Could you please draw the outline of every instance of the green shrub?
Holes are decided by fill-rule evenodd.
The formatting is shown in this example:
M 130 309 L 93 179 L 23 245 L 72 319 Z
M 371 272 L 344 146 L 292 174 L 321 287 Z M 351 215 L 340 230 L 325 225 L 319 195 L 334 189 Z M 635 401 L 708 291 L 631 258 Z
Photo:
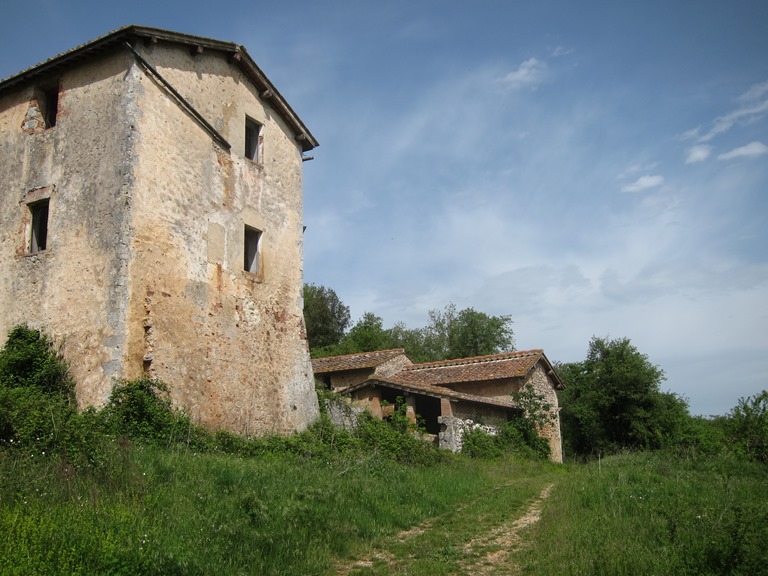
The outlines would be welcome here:
M 68 452 L 67 441 L 71 433 L 70 428 L 77 417 L 73 383 L 68 374 L 67 366 L 49 338 L 39 331 L 20 325 L 11 330 L 5 345 L 0 352 L 0 445 L 27 457 L 35 456 L 44 457 L 57 453 Z
M 506 423 L 498 429 L 497 433 L 493 435 L 479 428 L 468 431 L 464 434 L 462 441 L 462 453 L 477 458 L 496 458 L 508 454 L 513 454 L 527 458 L 542 459 L 548 458 L 550 454 L 549 442 L 538 434 L 532 423 L 525 418 L 516 418 Z
M 128 381 L 124 380 L 119 382 L 111 394 L 107 405 L 102 412 L 105 429 L 114 436 L 122 436 L 148 443 L 163 445 L 182 443 L 189 437 L 191 429 L 195 426 L 184 412 L 173 408 L 167 394 L 167 386 L 159 380 L 146 377 Z
M 731 427 L 733 443 L 746 454 L 749 459 L 768 464 L 768 391 L 764 391 L 752 397 L 740 399 L 737 406 L 731 412 Z
M 496 435 L 492 435 L 480 428 L 476 428 L 466 432 L 463 436 L 462 441 L 462 453 L 474 458 L 482 458 L 489 459 L 501 457 L 504 453 L 503 448 L 498 440 Z
M 38 330 L 31 329 L 24 325 L 18 325 L 10 331 L 5 345 L 0 352 L 0 387 L 8 389 L 17 388 L 36 389 L 49 394 L 59 394 L 73 398 L 74 384 L 69 376 L 67 366 L 50 338 Z

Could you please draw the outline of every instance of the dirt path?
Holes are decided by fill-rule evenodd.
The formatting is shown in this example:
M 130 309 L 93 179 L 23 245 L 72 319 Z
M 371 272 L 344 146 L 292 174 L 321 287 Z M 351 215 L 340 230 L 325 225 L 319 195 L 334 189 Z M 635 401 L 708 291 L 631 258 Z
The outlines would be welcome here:
M 467 543 L 464 548 L 467 555 L 466 559 L 460 563 L 463 573 L 475 576 L 510 574 L 519 574 L 519 566 L 512 560 L 511 556 L 526 545 L 519 533 L 524 529 L 534 524 L 540 520 L 542 503 L 550 494 L 555 484 L 550 484 L 544 488 L 537 498 L 532 501 L 526 509 L 522 516 L 509 523 L 502 524 L 495 529 Z
M 513 555 L 526 545 L 519 532 L 539 521 L 543 503 L 554 488 L 554 484 L 548 484 L 527 506 L 521 516 L 512 519 L 463 544 L 456 574 L 477 576 L 490 575 L 514 575 L 519 573 L 520 567 L 514 562 Z M 374 550 L 366 558 L 335 565 L 334 575 L 347 576 L 358 573 L 365 574 L 373 574 L 406 573 L 395 555 L 387 550 Z M 435 519 L 433 518 L 400 533 L 393 538 L 394 547 L 426 534 L 432 529 Z M 471 503 L 466 503 L 461 509 L 471 507 Z

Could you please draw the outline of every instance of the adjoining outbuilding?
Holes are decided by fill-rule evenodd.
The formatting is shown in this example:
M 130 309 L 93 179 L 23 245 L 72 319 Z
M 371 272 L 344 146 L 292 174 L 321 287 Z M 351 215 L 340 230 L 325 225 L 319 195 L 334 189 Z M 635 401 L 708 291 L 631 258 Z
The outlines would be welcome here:
M 350 398 L 352 405 L 369 410 L 374 417 L 384 418 L 399 397 L 404 398 L 408 415 L 413 421 L 419 416 L 428 433 L 433 435 L 441 448 L 457 451 L 461 450 L 463 434 L 468 430 L 480 427 L 492 433 L 506 422 L 523 414 L 523 410 L 511 395 L 529 386 L 550 407 L 548 423 L 539 428 L 540 435 L 549 441 L 552 461 L 562 462 L 562 448 L 557 391 L 565 387 L 542 349 L 529 350 L 419 364 L 412 364 L 402 348 L 312 360 L 315 376 L 333 390 Z

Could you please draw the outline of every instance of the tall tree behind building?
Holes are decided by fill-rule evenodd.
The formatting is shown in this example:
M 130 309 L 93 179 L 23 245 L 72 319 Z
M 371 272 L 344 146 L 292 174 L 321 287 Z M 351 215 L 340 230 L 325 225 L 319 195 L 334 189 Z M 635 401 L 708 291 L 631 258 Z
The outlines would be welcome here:
M 309 345 L 311 349 L 336 345 L 341 341 L 351 320 L 349 307 L 344 305 L 333 289 L 312 284 L 305 284 L 303 289 L 304 305 L 304 317 Z

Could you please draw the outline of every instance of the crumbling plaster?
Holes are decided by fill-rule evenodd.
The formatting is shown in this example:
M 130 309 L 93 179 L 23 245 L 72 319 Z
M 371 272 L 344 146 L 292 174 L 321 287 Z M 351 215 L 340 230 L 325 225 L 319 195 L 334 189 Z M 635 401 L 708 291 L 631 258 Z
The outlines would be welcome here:
M 146 373 L 170 384 L 172 400 L 203 424 L 249 434 L 300 430 L 319 416 L 302 319 L 302 232 L 301 151 L 291 132 L 224 55 L 213 52 L 192 56 L 187 49 L 161 44 L 136 48 L 233 146 L 225 151 L 157 82 L 141 70 L 127 49 L 68 70 L 62 77 L 57 126 L 34 135 L 21 130 L 35 96 L 31 87 L 0 99 L 0 172 L 10 175 L 3 192 L 0 264 L 5 272 L 0 285 L 0 327 L 3 339 L 9 328 L 20 321 L 45 328 L 62 343 L 76 381 L 80 405 L 103 405 L 117 377 L 132 378 Z M 52 186 L 48 250 L 37 255 L 24 255 L 24 193 L 43 186 Z M 262 270 L 256 275 L 243 271 L 243 239 L 245 223 L 262 231 Z M 258 164 L 243 157 L 244 122 L 246 115 L 263 124 L 264 147 Z

